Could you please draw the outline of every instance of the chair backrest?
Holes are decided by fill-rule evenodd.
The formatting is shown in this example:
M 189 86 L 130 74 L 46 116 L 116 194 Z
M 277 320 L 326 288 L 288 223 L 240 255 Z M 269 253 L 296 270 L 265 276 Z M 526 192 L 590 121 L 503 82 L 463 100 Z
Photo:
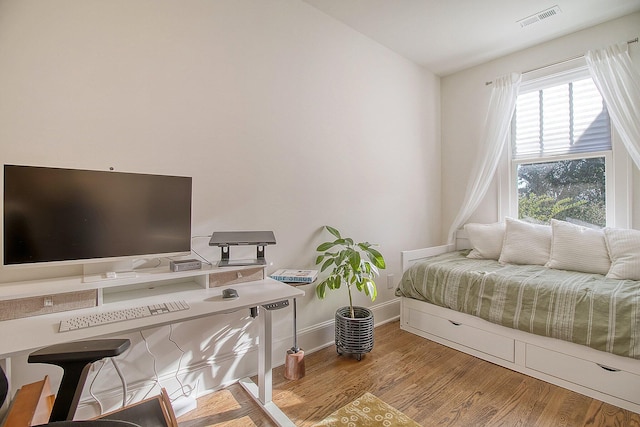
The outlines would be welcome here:
M 9 385 L 7 377 L 1 365 L 0 368 L 0 407 L 3 405 L 6 399 L 8 393 Z

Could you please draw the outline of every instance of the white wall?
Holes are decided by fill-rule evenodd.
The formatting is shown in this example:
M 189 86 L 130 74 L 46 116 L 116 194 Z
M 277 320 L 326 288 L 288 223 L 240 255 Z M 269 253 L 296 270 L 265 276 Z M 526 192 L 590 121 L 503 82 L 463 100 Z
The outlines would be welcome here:
M 485 83 L 510 72 L 522 72 L 585 54 L 586 50 L 599 48 L 637 38 L 640 32 L 640 12 L 599 25 L 504 57 L 497 60 L 444 77 L 441 81 L 442 113 L 442 235 L 445 236 L 462 203 L 470 170 L 482 132 L 491 90 Z M 498 220 L 498 184 L 496 179 L 483 202 L 470 219 L 470 222 L 492 222 Z M 630 52 L 635 64 L 640 68 L 640 44 L 630 44 Z M 634 179 L 635 201 L 640 200 L 640 180 L 636 171 Z M 633 223 L 637 227 L 640 222 L 640 209 L 636 206 Z
M 439 78 L 298 0 L 136 0 L 4 0 L 0 2 L 0 158 L 5 163 L 166 174 L 188 175 L 194 177 L 193 235 L 209 235 L 213 230 L 273 229 L 279 244 L 267 248 L 268 272 L 285 267 L 313 268 L 316 246 L 330 235 L 319 230 L 323 224 L 333 225 L 354 238 L 378 243 L 389 264 L 379 283 L 378 308 L 383 320 L 398 314 L 398 306 L 387 284 L 386 274 L 401 275 L 399 251 L 437 244 L 440 240 L 440 97 Z M 173 333 L 187 353 L 180 362 L 189 383 L 212 388 L 255 369 L 255 330 L 245 313 L 204 321 L 195 321 L 176 326 Z M 320 302 L 315 298 L 312 286 L 306 286 L 307 295 L 298 304 L 303 347 L 316 347 L 331 339 L 325 335 L 336 308 L 346 303 L 346 293 L 339 292 Z M 169 328 L 146 331 L 161 374 L 173 376 L 181 354 L 168 339 Z M 135 347 L 123 361 L 130 382 L 153 378 L 152 360 L 138 334 L 132 337 Z M 78 268 L 0 270 L 0 282 L 80 273 Z M 275 316 L 278 352 L 291 346 L 290 313 Z M 18 357 L 13 363 L 17 379 L 36 379 L 41 371 L 30 371 Z M 217 261 L 219 248 L 209 248 L 207 238 L 195 238 L 193 248 Z M 97 389 L 115 386 L 111 372 L 98 379 Z M 249 338 L 236 342 L 243 328 L 250 330 Z M 363 295 L 355 302 L 371 306 Z M 284 363 L 284 352 L 275 355 L 275 360 Z

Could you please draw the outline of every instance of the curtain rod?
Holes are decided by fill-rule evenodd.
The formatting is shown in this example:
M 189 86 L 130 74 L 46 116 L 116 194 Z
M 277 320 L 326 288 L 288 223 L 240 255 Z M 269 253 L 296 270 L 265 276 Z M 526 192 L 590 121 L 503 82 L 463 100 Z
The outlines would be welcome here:
M 583 54 L 556 62 L 539 67 L 522 72 L 523 75 L 529 73 L 540 70 L 569 62 L 574 60 L 579 59 L 584 57 L 584 54 Z M 629 40 L 628 39 L 627 44 L 637 43 L 639 40 L 638 36 L 635 39 Z M 493 84 L 493 81 L 489 81 L 484 83 L 486 84 L 484 85 L 489 85 Z

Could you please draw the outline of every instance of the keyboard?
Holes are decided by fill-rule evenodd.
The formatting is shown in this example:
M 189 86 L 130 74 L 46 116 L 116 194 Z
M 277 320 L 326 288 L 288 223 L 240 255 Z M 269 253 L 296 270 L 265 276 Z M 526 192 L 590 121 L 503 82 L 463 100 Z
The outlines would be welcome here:
M 164 314 L 189 309 L 189 305 L 184 301 L 173 301 L 164 303 L 136 307 L 82 316 L 75 317 L 60 321 L 59 332 L 64 332 L 118 322 Z

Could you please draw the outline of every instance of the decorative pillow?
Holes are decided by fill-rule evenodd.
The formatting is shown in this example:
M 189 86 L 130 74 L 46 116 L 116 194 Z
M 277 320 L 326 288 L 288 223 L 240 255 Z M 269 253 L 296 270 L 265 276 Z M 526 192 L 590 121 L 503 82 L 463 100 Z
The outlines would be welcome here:
M 464 228 L 467 233 L 470 242 L 473 249 L 467 257 L 477 259 L 490 259 L 497 260 L 501 252 L 505 229 L 505 226 L 503 222 L 488 224 L 482 224 L 470 223 L 465 225 Z
M 547 225 L 534 224 L 511 218 L 505 218 L 506 225 L 505 234 L 502 251 L 499 260 L 500 264 L 520 264 L 545 265 L 549 260 L 551 241 L 551 227 Z
M 627 229 L 605 228 L 604 231 L 606 244 L 611 262 L 611 266 L 606 276 L 609 278 L 620 279 L 640 280 L 640 231 L 631 229 Z
M 611 264 L 605 241 L 605 236 L 603 230 L 598 230 L 576 225 L 567 222 L 551 219 L 552 231 L 552 240 L 551 255 L 547 267 L 551 268 L 606 275 L 610 268 Z

